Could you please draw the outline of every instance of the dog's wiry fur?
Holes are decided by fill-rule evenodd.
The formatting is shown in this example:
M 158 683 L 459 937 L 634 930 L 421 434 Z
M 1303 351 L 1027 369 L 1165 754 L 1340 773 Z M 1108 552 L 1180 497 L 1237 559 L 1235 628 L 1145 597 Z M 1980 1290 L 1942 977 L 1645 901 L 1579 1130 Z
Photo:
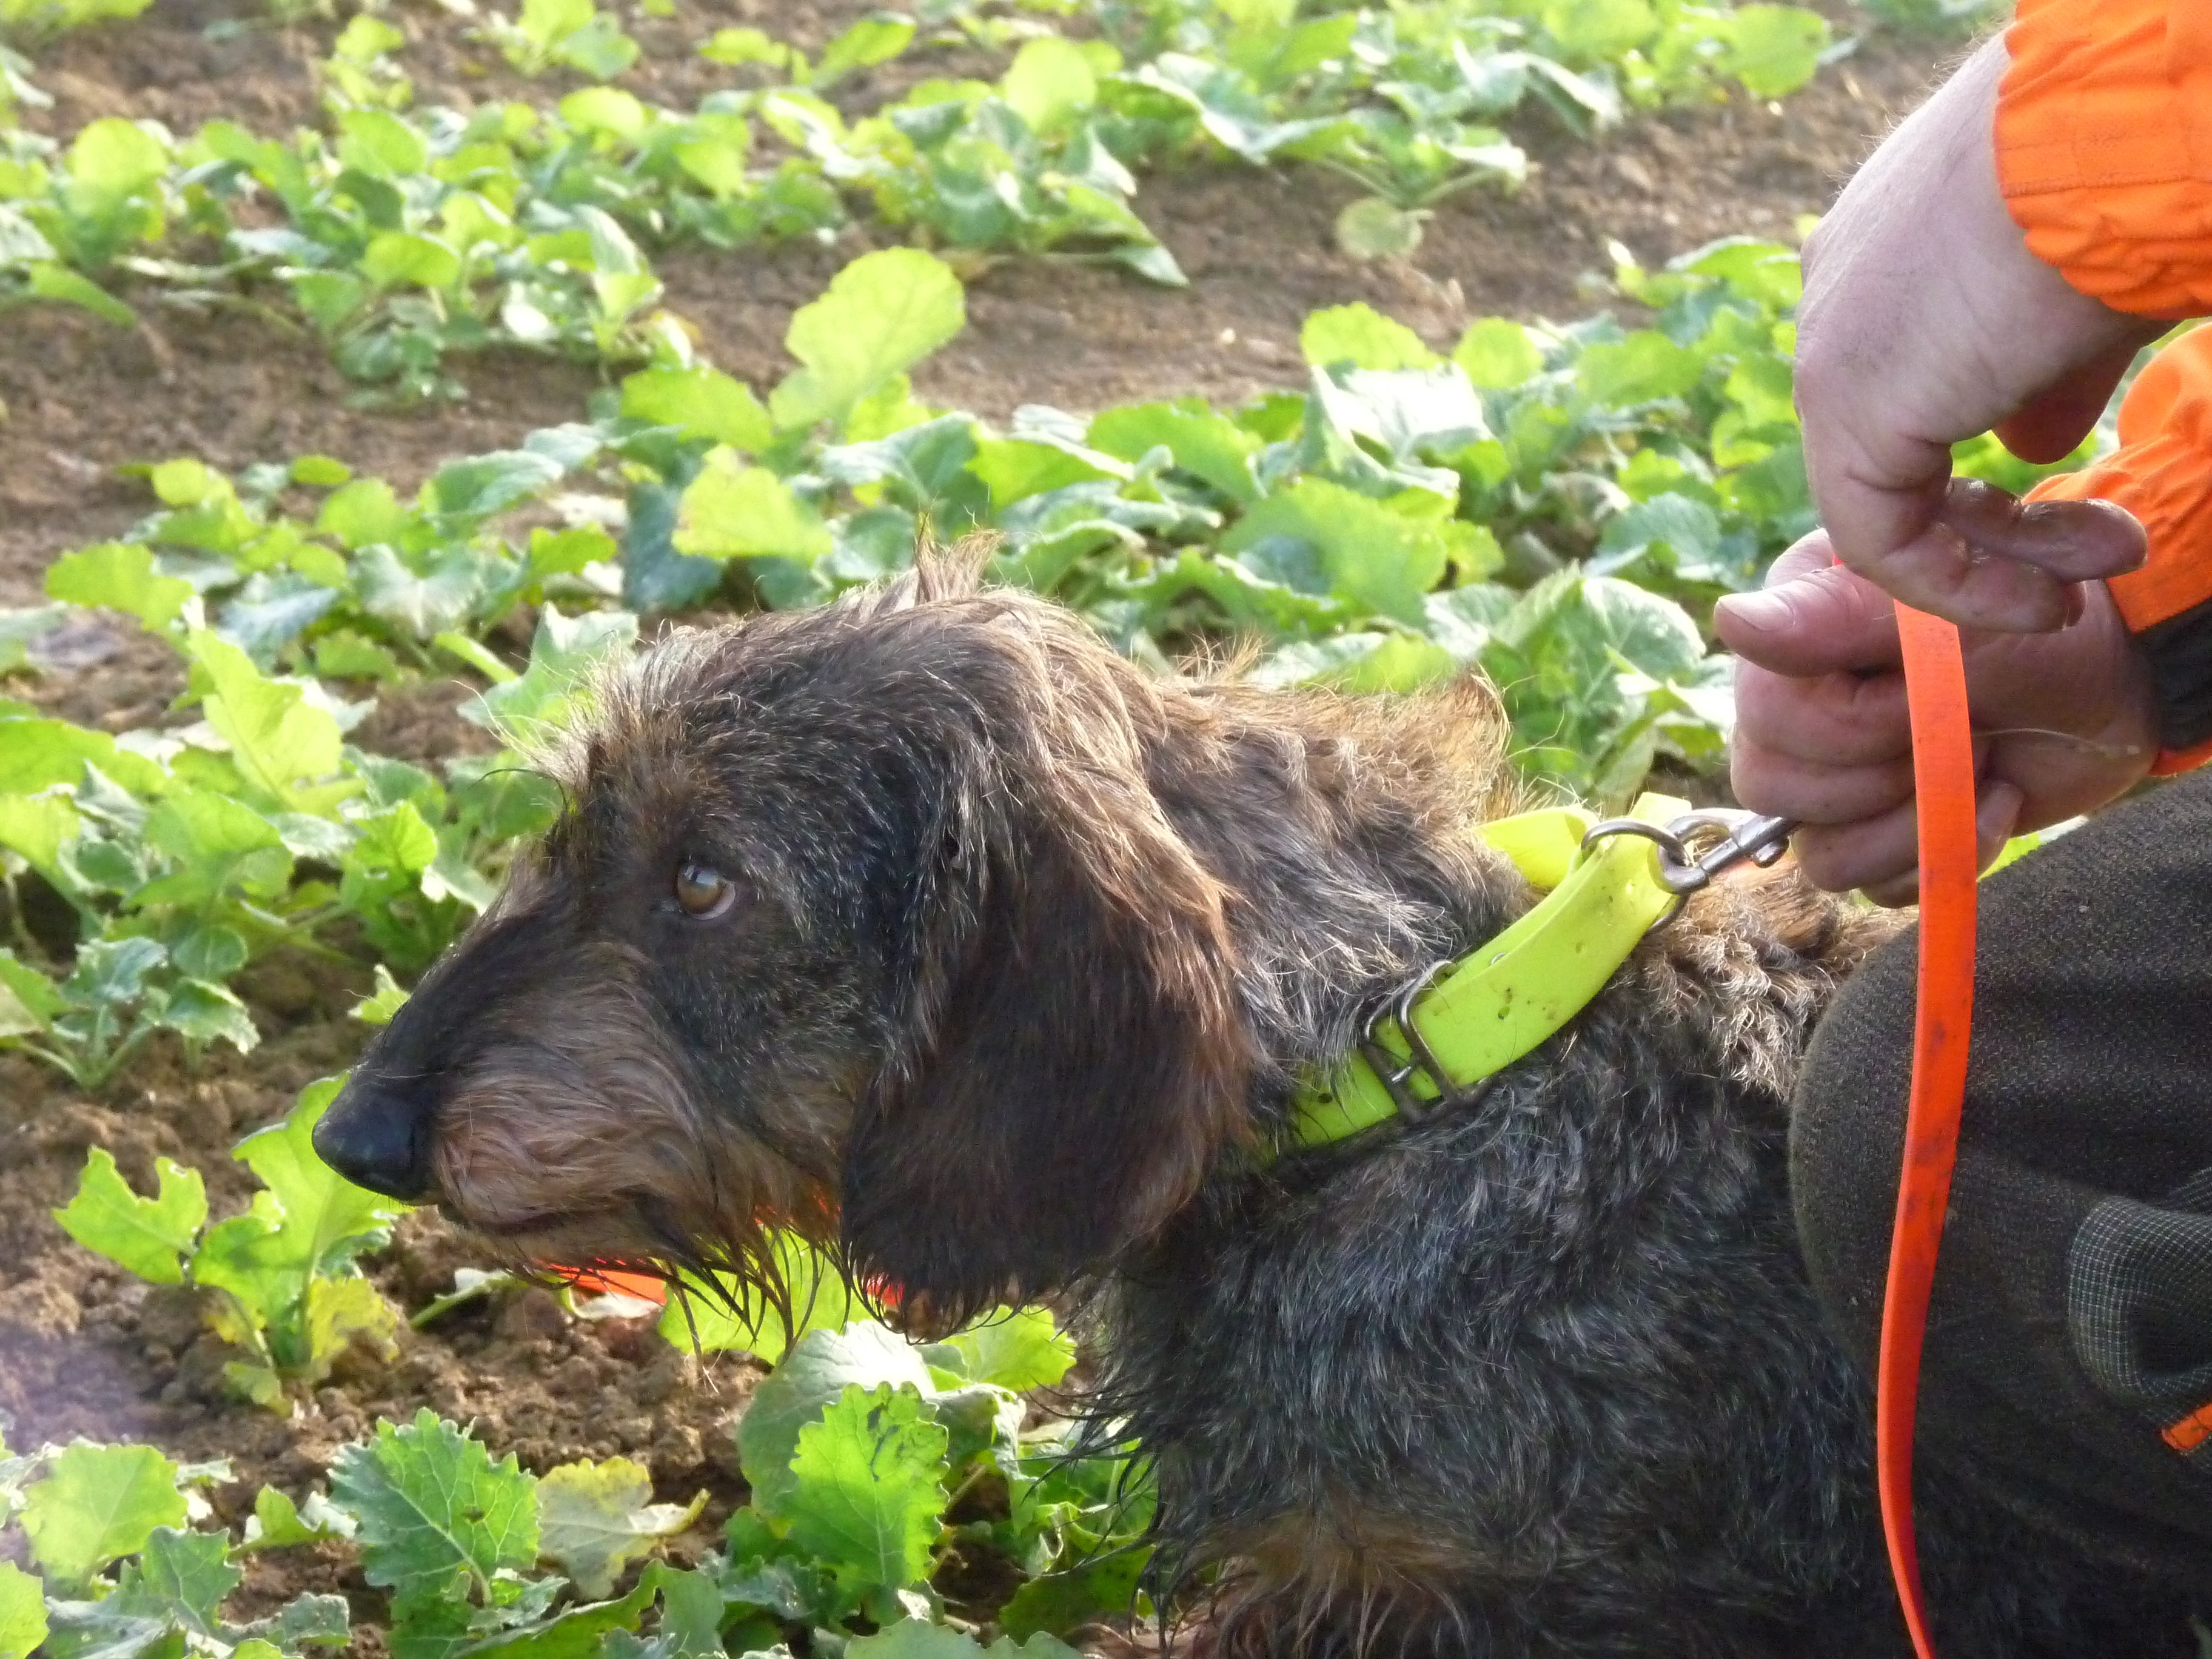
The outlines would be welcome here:
M 796 1226 L 937 1323 L 1052 1291 L 1088 1298 L 1102 1359 L 1095 1410 L 1123 1418 L 1157 1466 L 1164 1570 L 1215 1575 L 1207 1641 L 1231 1655 L 1887 1656 L 1903 1651 L 1872 1512 L 1865 1390 L 1820 1323 L 1797 1255 L 1784 1183 L 1785 1103 L 1803 1040 L 1832 989 L 1886 927 L 1780 872 L 1717 887 L 1651 939 L 1571 1028 L 1505 1073 L 1478 1107 L 1266 1162 L 1298 1073 L 1342 1054 L 1379 997 L 1503 928 L 1534 896 L 1474 829 L 1518 804 L 1495 699 L 1472 682 L 1409 699 L 1366 699 L 1156 679 L 1117 658 L 1070 615 L 933 563 L 885 592 L 665 641 L 610 684 L 562 763 L 574 809 L 374 1046 L 333 1120 L 404 1115 L 428 1195 L 524 1259 L 763 1263 L 763 1226 Z M 1923 1533 L 1948 1656 L 2154 1654 L 2183 1628 L 2162 1594 L 1976 1504 L 1958 1476 L 1930 1486 Z M 670 897 L 674 870 L 693 860 L 738 884 L 729 915 L 695 921 Z

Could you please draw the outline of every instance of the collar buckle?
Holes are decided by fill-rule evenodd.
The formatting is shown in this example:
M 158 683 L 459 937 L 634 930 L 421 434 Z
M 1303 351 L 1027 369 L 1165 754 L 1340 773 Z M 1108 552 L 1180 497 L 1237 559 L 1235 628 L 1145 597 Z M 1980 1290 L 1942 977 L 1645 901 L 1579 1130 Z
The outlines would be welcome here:
M 1455 1109 L 1479 1103 L 1492 1079 L 1487 1076 L 1464 1088 L 1455 1084 L 1413 1018 L 1413 1005 L 1445 973 L 1458 964 L 1451 958 L 1436 961 L 1403 985 L 1367 1019 L 1354 1046 L 1391 1097 L 1401 1118 L 1416 1124 L 1439 1109 Z M 1395 1025 L 1411 1054 L 1402 1059 L 1381 1042 L 1380 1030 L 1386 1020 Z M 1433 1098 L 1424 1098 L 1413 1088 L 1416 1079 L 1425 1079 L 1435 1092 Z

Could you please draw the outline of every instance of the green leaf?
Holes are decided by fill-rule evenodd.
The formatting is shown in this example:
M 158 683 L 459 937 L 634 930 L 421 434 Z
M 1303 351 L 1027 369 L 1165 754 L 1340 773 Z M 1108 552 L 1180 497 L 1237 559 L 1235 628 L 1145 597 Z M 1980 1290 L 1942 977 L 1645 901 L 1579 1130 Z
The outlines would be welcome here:
M 1657 30 L 1660 23 L 1650 0 L 1547 0 L 1540 14 L 1542 27 L 1570 57 L 1587 63 L 1614 60 L 1647 41 Z
M 698 49 L 700 56 L 724 66 L 738 67 L 757 64 L 786 74 L 805 61 L 796 49 L 752 27 L 723 27 Z
M 766 449 L 775 440 L 775 424 L 748 386 L 704 365 L 688 368 L 655 367 L 630 375 L 622 382 L 620 411 L 623 416 L 678 428 L 682 436 L 752 452 Z
M 357 1340 L 387 1361 L 397 1357 L 400 1316 L 367 1278 L 351 1276 L 338 1279 L 314 1278 L 307 1285 L 305 1330 L 307 1361 L 295 1373 L 307 1382 L 319 1383 L 329 1374 L 330 1365 Z
M 411 232 L 386 231 L 373 238 L 359 259 L 359 269 L 379 290 L 405 285 L 433 290 L 448 289 L 459 281 L 463 268 L 460 257 L 450 247 L 431 237 Z
M 343 1447 L 331 1469 L 331 1495 L 356 1518 L 364 1573 L 369 1583 L 394 1591 L 395 1611 L 403 1620 L 413 1610 L 441 1601 L 466 1584 L 484 1595 L 500 1569 L 527 1569 L 538 1553 L 532 1478 L 520 1471 L 512 1454 L 495 1466 L 483 1446 L 424 1407 L 406 1428 L 380 1421 L 374 1440 Z
M 1144 1547 L 1124 1547 L 1098 1556 L 1066 1571 L 1040 1576 L 1023 1584 L 1000 1610 L 1000 1625 L 1009 1638 L 1029 1638 L 1022 1651 L 1035 1650 L 1040 1638 L 1067 1633 L 1101 1618 L 1126 1617 L 1133 1607 L 1143 1606 L 1139 1584 L 1152 1551 Z
M 257 1493 L 253 1515 L 246 1524 L 240 1550 L 287 1547 L 351 1535 L 352 1522 L 318 1494 L 311 1495 L 304 1510 L 280 1489 L 264 1486 Z
M 67 1003 L 49 977 L 17 958 L 11 949 L 0 946 L 0 1036 L 27 1035 L 48 1030 L 53 1017 L 66 1008 Z
M 293 866 L 278 827 L 243 804 L 210 790 L 175 793 L 158 804 L 148 817 L 143 831 L 146 842 L 174 860 L 179 867 L 143 888 L 136 898 L 140 907 L 175 906 L 188 909 L 204 909 L 228 896 L 241 895 L 266 900 L 282 894 L 289 884 Z
M 74 1239 L 153 1284 L 175 1285 L 183 1283 L 182 1258 L 190 1252 L 208 1214 L 204 1183 L 200 1174 L 164 1158 L 156 1158 L 157 1195 L 150 1200 L 139 1195 L 123 1180 L 112 1157 L 103 1146 L 91 1148 L 76 1191 L 68 1206 L 53 1212 L 58 1224 Z
M 1026 40 L 1018 51 L 1000 84 L 1000 96 L 1036 134 L 1058 134 L 1097 103 L 1099 88 L 1097 75 L 1081 44 L 1053 33 Z
M 807 1332 L 756 1390 L 739 1424 L 737 1436 L 742 1468 L 758 1506 L 773 1510 L 785 1500 L 795 1485 L 791 1466 L 803 1427 L 821 1419 L 828 1407 L 852 1386 L 872 1389 L 882 1384 L 908 1385 L 927 1394 L 933 1388 L 928 1369 L 920 1352 L 902 1337 L 873 1322 L 856 1322 L 841 1332 L 820 1329 Z
M 249 1053 L 259 1044 L 259 1032 L 244 1004 L 235 994 L 220 983 L 190 977 L 179 981 L 163 1001 L 156 1022 L 160 1028 L 179 1032 L 189 1043 L 203 1045 L 221 1038 L 241 1054 Z
M 926 1580 L 945 1499 L 947 1431 L 933 1419 L 919 1393 L 886 1384 L 872 1390 L 849 1385 L 818 1421 L 802 1426 L 791 1466 L 792 1486 L 772 1511 L 789 1523 L 792 1541 L 830 1565 L 841 1580 L 854 1586 L 898 1588 Z
M 67 168 L 81 211 L 106 213 L 159 180 L 169 165 L 168 146 L 137 122 L 111 116 L 91 122 L 79 131 L 68 153 Z
M 88 762 L 140 794 L 158 793 L 167 782 L 158 766 L 127 751 L 118 752 L 114 739 L 104 732 L 58 720 L 0 718 L 0 793 L 29 795 L 58 785 L 74 787 L 84 782 Z
M 1429 369 L 1440 362 L 1412 330 L 1361 302 L 1319 310 L 1309 315 L 1300 333 L 1301 351 L 1309 362 L 1322 368 L 1347 362 L 1356 368 L 1373 370 Z
M 1369 196 L 1353 199 L 1338 213 L 1333 227 L 1337 244 L 1348 256 L 1363 260 L 1407 258 L 1418 250 L 1423 240 L 1427 215 L 1424 210 L 1402 208 L 1384 197 Z
M 406 179 L 424 172 L 428 163 L 428 151 L 424 138 L 400 117 L 382 110 L 355 108 L 339 116 L 338 155 L 345 166 L 378 179 Z
M 195 664 L 194 682 L 204 690 L 204 708 L 210 726 L 230 745 L 234 760 L 289 810 L 311 811 L 328 800 L 326 792 L 309 792 L 304 786 L 339 770 L 342 735 L 334 717 L 305 701 L 303 689 L 265 678 L 243 651 L 203 629 L 188 635 L 186 649 Z M 339 789 L 339 797 L 355 793 L 354 786 Z
M 1019 1393 L 1058 1384 L 1074 1364 L 1075 1348 L 1073 1340 L 1057 1328 L 1050 1313 L 1040 1308 L 1001 1313 L 925 1351 L 931 1364 L 954 1372 L 967 1382 L 987 1383 Z
M 852 25 L 828 44 L 814 66 L 811 81 L 817 88 L 825 88 L 860 70 L 875 67 L 904 52 L 917 33 L 915 19 L 893 12 L 875 12 Z
M 374 965 L 374 988 L 372 993 L 358 1000 L 349 1012 L 349 1017 L 372 1027 L 380 1027 L 388 1024 L 405 1001 L 409 994 L 392 976 L 388 968 L 380 962 Z
M 190 581 L 155 573 L 153 551 L 137 543 L 107 543 L 66 554 L 47 569 L 44 586 L 48 597 L 75 605 L 103 607 L 131 615 L 149 629 L 160 629 L 175 620 L 195 591 Z
M 1193 474 L 1237 501 L 1249 503 L 1260 494 L 1250 463 L 1263 447 L 1262 440 L 1211 410 L 1200 398 L 1183 398 L 1174 401 L 1122 406 L 1105 411 L 1094 419 L 1086 435 L 1089 445 L 1098 451 L 1134 465 L 1157 447 L 1167 448 L 1176 469 Z
M 476 523 L 527 501 L 561 477 L 567 469 L 558 461 L 538 452 L 528 449 L 494 453 L 446 464 L 426 485 L 426 499 L 442 517 Z
M 860 399 L 951 340 L 965 325 L 964 292 L 950 266 L 922 250 L 900 247 L 865 254 L 842 270 L 823 295 L 795 313 L 786 337 L 786 347 L 802 365 L 775 388 L 769 404 L 776 426 L 784 430 L 807 429 L 825 419 L 841 427 Z
M 343 1088 L 343 1077 L 331 1077 L 308 1085 L 284 1120 L 244 1138 L 233 1156 L 246 1164 L 282 1206 L 284 1219 L 276 1242 L 283 1255 L 314 1273 L 329 1274 L 346 1266 L 361 1252 L 381 1244 L 408 1206 L 353 1184 L 322 1162 L 313 1147 L 313 1129 Z
M 985 1649 L 969 1636 L 943 1625 L 908 1617 L 870 1635 L 852 1639 L 845 1648 L 846 1659 L 1078 1659 L 1077 1650 L 1048 1634 L 1034 1634 L 1020 1643 L 1006 1635 Z
M 558 721 L 569 700 L 603 662 L 629 651 L 637 640 L 637 617 L 627 611 L 591 611 L 568 618 L 549 604 L 540 611 L 530 661 L 524 673 L 508 683 L 491 687 L 462 709 L 465 719 L 497 729 Z
M 0 796 L 0 845 L 16 853 L 65 891 L 69 890 L 68 878 L 61 872 L 61 848 L 76 835 L 80 819 L 70 799 L 56 793 L 34 797 Z
M 25 1659 L 46 1638 L 49 1631 L 40 1581 L 11 1563 L 0 1563 L 0 1659 Z
M 1698 385 L 1704 374 L 1704 359 L 1696 352 L 1676 344 L 1664 334 L 1654 330 L 1632 333 L 1623 342 L 1595 345 L 1584 352 L 1577 366 L 1579 383 L 1595 401 L 1608 408 L 1627 408 L 1661 398 L 1683 396 Z
M 242 1582 L 243 1573 L 230 1563 L 228 1533 L 197 1533 L 166 1527 L 153 1531 L 140 1561 L 123 1566 L 115 1594 L 104 1604 L 118 1612 L 155 1618 L 198 1637 L 215 1639 L 221 1631 L 217 1614 L 220 1603 Z
M 691 1525 L 708 1497 L 702 1491 L 690 1505 L 653 1504 L 651 1474 L 640 1464 L 618 1457 L 598 1463 L 581 1462 L 556 1467 L 539 1479 L 537 1488 L 540 1553 L 558 1565 L 586 1597 L 598 1599 L 611 1595 L 616 1578 L 630 1562 L 648 1553 L 658 1541 Z
M 1516 387 L 1534 378 L 1542 370 L 1542 357 L 1522 325 L 1504 318 L 1489 318 L 1470 325 L 1454 351 L 1454 358 L 1476 387 L 1491 390 Z
M 1796 90 L 1811 80 L 1832 40 L 1829 22 L 1815 12 L 1796 7 L 1771 4 L 1749 4 L 1738 7 L 1724 21 L 1729 49 L 1723 67 L 1756 96 L 1774 100 Z
M 1445 541 L 1432 525 L 1403 516 L 1365 495 L 1318 477 L 1304 477 L 1255 506 L 1222 541 L 1224 550 L 1241 554 L 1275 539 L 1309 550 L 1334 592 L 1373 611 L 1419 625 L 1425 617 L 1421 599 L 1443 574 L 1448 557 Z
M 866 1313 L 836 1267 L 795 1234 L 778 1234 L 773 1249 L 795 1329 L 787 1329 L 783 1315 L 760 1290 L 728 1273 L 715 1274 L 714 1289 L 686 1279 L 687 1292 L 671 1297 L 659 1324 L 663 1339 L 691 1352 L 741 1350 L 774 1365 L 802 1334 L 813 1330 L 837 1331 Z
M 346 854 L 346 867 L 354 872 L 413 874 L 428 867 L 439 854 L 438 836 L 411 801 L 402 801 L 390 808 L 356 821 L 357 837 Z
M 325 501 L 316 520 L 317 532 L 336 537 L 347 549 L 357 549 L 372 544 L 392 542 L 400 536 L 413 515 L 397 501 L 390 485 L 382 479 L 357 479 L 338 489 Z
M 765 467 L 744 465 L 732 450 L 714 450 L 682 496 L 673 543 L 678 551 L 690 556 L 721 559 L 745 556 L 775 556 L 809 564 L 833 550 L 833 537 L 813 508 L 798 498 L 786 483 Z
M 176 1485 L 177 1467 L 151 1446 L 98 1445 L 79 1439 L 49 1461 L 46 1478 L 28 1486 L 21 1521 L 34 1562 L 64 1590 L 82 1590 L 103 1566 L 143 1549 L 157 1527 L 183 1528 L 186 1521 L 186 1500 Z
M 33 297 L 74 305 L 118 326 L 130 327 L 137 323 L 137 314 L 131 307 L 87 277 L 58 264 L 42 263 L 31 266 L 27 274 L 27 289 Z

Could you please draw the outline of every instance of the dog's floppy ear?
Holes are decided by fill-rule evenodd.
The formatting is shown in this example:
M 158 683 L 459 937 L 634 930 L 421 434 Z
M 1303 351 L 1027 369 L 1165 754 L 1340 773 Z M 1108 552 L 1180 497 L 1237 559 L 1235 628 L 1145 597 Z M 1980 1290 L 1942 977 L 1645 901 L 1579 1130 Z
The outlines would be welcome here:
M 1222 890 L 1163 815 L 1142 775 L 1135 740 L 1116 698 L 1093 703 L 1060 683 L 1054 701 L 1087 705 L 1036 719 L 987 787 L 963 791 L 969 805 L 950 826 L 913 979 L 915 1050 L 883 1077 L 862 1108 L 848 1145 L 843 1200 L 844 1239 L 855 1273 L 896 1285 L 927 1322 L 960 1320 L 998 1303 L 1031 1300 L 1152 1231 L 1191 1196 L 1211 1159 L 1241 1125 L 1253 1058 L 1237 1003 Z

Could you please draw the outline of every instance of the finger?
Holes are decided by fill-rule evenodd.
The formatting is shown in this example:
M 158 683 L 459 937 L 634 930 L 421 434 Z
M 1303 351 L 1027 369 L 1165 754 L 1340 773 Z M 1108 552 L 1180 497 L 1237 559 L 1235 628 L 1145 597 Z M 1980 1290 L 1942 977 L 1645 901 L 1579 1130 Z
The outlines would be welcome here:
M 2063 459 L 2094 428 L 2142 343 L 2130 337 L 2117 343 L 2033 400 L 1995 430 L 2008 452 L 2031 464 L 2045 465 Z
M 2023 561 L 2068 582 L 2101 579 L 2138 568 L 2148 556 L 2148 538 L 2139 521 L 2116 503 L 2095 500 L 2057 500 L 2026 502 L 1979 479 L 1955 480 L 1948 493 L 1941 520 L 1961 537 L 1977 554 Z
M 1975 869 L 1989 869 L 2013 836 L 2013 829 L 2020 821 L 2021 794 L 2009 783 L 1986 783 L 1973 802 L 1973 844 L 1975 848 Z M 1913 868 L 1859 884 L 1877 906 L 1894 907 L 1920 903 L 1920 867 L 1915 846 Z M 1917 814 L 1908 813 L 1906 820 L 1917 843 Z M 1885 825 L 1885 853 L 1889 852 L 1891 825 Z
M 1831 540 L 1825 531 L 1817 528 L 1798 540 L 1775 559 L 1759 584 L 1762 588 L 1775 587 L 1808 574 L 1834 567 L 1838 562 Z
M 1741 657 L 1778 673 L 1802 676 L 1893 668 L 1901 661 L 1893 601 L 1876 585 L 1850 571 L 1832 565 L 1754 592 L 1727 596 L 1715 606 L 1715 630 L 1722 642 Z
M 1889 763 L 1911 752 L 1911 734 L 1903 675 L 1832 673 L 1808 678 L 1776 673 L 1746 661 L 1738 665 L 1735 676 L 1736 742 L 1752 742 L 1775 754 L 1798 760 L 1847 767 Z
M 2064 583 L 2032 564 L 2007 557 L 1980 557 L 1958 531 L 1938 520 L 1883 554 L 1850 562 L 1853 568 L 1903 603 L 1964 626 L 1994 632 L 2048 633 L 2064 626 L 2071 610 Z
M 1900 878 L 1909 884 L 1914 878 L 1917 860 L 1915 812 L 1909 793 L 1905 799 L 1861 822 L 1800 828 L 1790 842 L 1802 870 L 1815 885 L 1832 892 L 1863 889 L 1878 903 L 1911 902 L 1911 896 L 1893 897 L 1891 891 Z
M 1753 811 L 1816 827 L 1853 824 L 1878 817 L 1912 798 L 1913 779 L 1909 753 L 1888 762 L 1855 766 L 1838 766 L 1784 754 L 1740 738 L 1731 757 L 1731 782 L 1739 800 Z

